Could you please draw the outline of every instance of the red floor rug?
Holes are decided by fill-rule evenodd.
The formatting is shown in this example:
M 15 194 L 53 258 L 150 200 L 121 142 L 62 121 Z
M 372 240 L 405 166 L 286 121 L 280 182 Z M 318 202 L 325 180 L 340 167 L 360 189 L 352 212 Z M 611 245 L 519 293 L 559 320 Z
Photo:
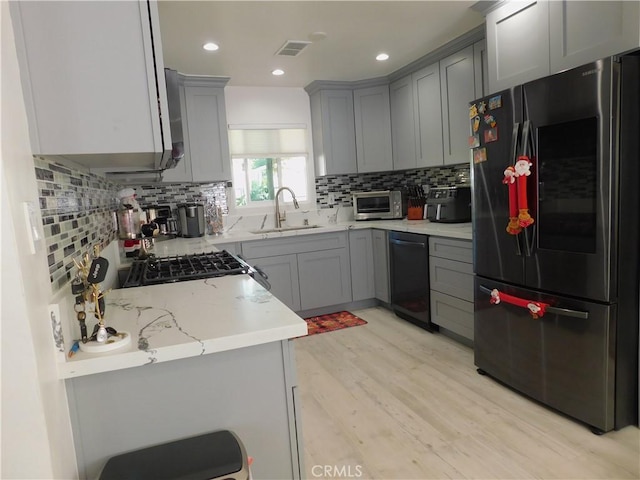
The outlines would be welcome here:
M 347 311 L 340 311 L 340 312 L 307 318 L 305 320 L 308 326 L 308 336 L 316 334 L 329 332 L 350 327 L 367 324 L 366 321 L 354 315 Z

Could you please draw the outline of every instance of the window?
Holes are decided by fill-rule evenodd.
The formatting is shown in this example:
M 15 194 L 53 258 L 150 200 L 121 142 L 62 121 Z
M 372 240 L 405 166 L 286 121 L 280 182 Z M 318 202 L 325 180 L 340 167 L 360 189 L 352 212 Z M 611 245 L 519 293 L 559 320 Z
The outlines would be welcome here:
M 306 128 L 245 129 L 232 127 L 229 131 L 233 184 L 233 205 L 239 209 L 266 207 L 272 208 L 276 190 L 283 186 L 291 188 L 295 193 L 298 202 L 314 201 L 313 180 L 309 175 L 313 170 L 309 165 L 309 157 L 306 146 Z M 291 201 L 289 193 L 285 192 L 284 201 Z

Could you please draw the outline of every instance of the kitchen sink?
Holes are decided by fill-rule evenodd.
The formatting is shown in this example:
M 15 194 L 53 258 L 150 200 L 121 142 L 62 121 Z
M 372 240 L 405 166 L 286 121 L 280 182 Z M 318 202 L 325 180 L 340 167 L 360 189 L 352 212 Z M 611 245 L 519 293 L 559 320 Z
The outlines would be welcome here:
M 299 226 L 289 226 L 277 228 L 268 229 L 254 230 L 250 231 L 250 233 L 255 234 L 262 234 L 282 232 L 311 229 L 320 227 L 320 225 L 301 225 Z

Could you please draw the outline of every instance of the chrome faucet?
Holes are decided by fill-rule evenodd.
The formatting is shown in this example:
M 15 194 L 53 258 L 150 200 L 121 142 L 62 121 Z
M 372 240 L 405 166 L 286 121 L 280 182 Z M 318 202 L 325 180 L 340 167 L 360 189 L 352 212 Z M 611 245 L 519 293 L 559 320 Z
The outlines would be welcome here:
M 286 220 L 286 213 L 283 211 L 281 215 L 279 208 L 279 196 L 282 191 L 285 190 L 289 191 L 292 197 L 293 203 L 295 208 L 298 209 L 299 205 L 294 193 L 290 188 L 286 187 L 281 187 L 276 191 L 275 198 L 275 228 L 281 228 L 282 222 Z

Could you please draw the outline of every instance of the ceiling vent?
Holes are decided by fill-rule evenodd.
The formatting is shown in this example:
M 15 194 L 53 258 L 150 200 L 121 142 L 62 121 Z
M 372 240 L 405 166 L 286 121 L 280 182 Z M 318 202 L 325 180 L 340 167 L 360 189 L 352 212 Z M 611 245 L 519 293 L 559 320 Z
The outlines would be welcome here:
M 289 40 L 274 54 L 277 56 L 290 56 L 292 57 L 297 56 L 312 42 L 308 41 L 301 41 Z

